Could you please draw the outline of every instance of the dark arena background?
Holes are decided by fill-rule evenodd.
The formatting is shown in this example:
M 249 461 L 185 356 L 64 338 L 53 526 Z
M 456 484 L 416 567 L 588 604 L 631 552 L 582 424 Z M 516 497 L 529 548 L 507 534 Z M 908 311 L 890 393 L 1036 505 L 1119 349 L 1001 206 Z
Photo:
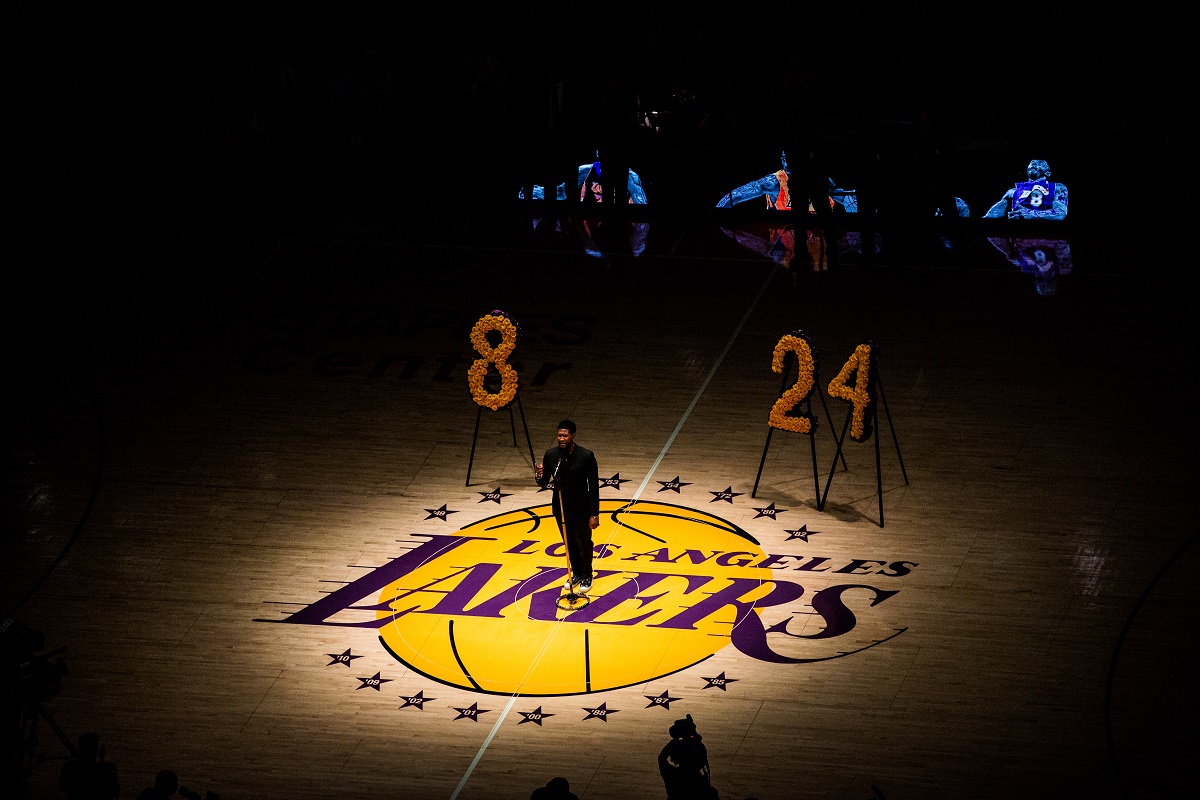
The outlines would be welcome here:
M 166 797 L 466 800 L 528 797 L 560 776 L 578 800 L 667 800 L 665 746 L 695 723 L 720 800 L 924 800 L 928 798 L 1146 800 L 1197 794 L 1189 766 L 1198 745 L 1196 451 L 1190 239 L 1183 235 L 1191 148 L 1185 11 L 1154 4 L 901 2 L 641 3 L 124 5 L 18 8 L 11 16 L 9 277 L 4 295 L 9 380 L 0 625 L 5 690 L 4 797 L 66 799 L 72 775 L 117 782 L 98 796 L 141 799 L 162 773 Z M 559 603 L 568 560 L 534 468 L 566 417 L 600 464 L 594 587 L 582 608 Z

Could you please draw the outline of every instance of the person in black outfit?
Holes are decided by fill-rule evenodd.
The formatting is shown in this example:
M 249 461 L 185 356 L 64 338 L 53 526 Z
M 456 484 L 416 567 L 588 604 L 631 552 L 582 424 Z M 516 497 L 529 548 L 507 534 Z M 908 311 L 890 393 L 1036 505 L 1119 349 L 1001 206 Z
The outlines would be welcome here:
M 669 730 L 671 740 L 663 747 L 658 757 L 659 770 L 663 780 L 668 800 L 719 800 L 718 790 L 712 786 L 706 747 L 690 714 L 684 719 L 676 720 Z
M 544 488 L 549 485 L 553 488 L 552 506 L 554 515 L 567 548 L 571 571 L 566 586 L 569 591 L 585 594 L 591 589 L 593 545 L 591 532 L 599 526 L 599 489 L 598 466 L 594 453 L 575 442 L 576 424 L 567 418 L 559 422 L 556 435 L 557 445 L 547 450 L 541 462 L 535 465 L 535 477 L 538 485 Z

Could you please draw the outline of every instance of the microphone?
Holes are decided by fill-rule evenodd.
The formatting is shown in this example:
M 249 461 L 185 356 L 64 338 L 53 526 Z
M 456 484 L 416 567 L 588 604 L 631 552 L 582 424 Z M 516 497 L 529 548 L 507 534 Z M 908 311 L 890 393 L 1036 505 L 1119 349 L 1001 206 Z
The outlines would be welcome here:
M 560 468 L 565 460 L 566 456 L 560 455 L 559 459 L 556 462 L 555 468 L 550 479 L 550 484 L 555 482 Z

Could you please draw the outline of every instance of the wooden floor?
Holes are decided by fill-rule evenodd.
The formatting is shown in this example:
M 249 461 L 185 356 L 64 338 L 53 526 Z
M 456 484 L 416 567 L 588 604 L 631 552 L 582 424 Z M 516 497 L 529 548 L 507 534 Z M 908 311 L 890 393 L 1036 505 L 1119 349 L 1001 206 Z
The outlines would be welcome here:
M 171 767 L 189 789 L 230 799 L 522 798 L 558 774 L 582 800 L 665 798 L 655 759 L 674 720 L 691 713 L 708 748 L 714 782 L 723 799 L 1167 798 L 1193 791 L 1198 722 L 1196 456 L 1190 295 L 1163 265 L 1101 231 L 1074 240 L 1074 268 L 1049 295 L 979 238 L 961 258 L 838 263 L 824 271 L 781 267 L 714 231 L 651 226 L 641 258 L 613 235 L 608 259 L 588 258 L 574 232 L 537 231 L 520 220 L 490 227 L 284 223 L 111 230 L 49 253 L 8 299 L 10 386 L 5 455 L 10 474 L 1 589 L 6 618 L 45 637 L 34 664 L 67 666 L 57 692 L 49 679 L 20 685 L 22 708 L 36 715 L 23 796 L 54 799 L 67 739 L 98 731 L 129 799 Z M 546 450 L 561 417 L 577 421 L 579 442 L 597 452 L 606 506 L 592 620 L 574 623 L 526 597 L 500 609 L 475 605 L 537 572 L 566 566 L 534 521 L 548 500 L 533 483 L 530 454 Z M 468 390 L 472 324 L 496 308 L 520 322 L 518 404 L 481 413 Z M 770 368 L 776 342 L 798 330 L 810 339 L 818 366 L 812 438 L 766 425 L 785 378 Z M 875 437 L 836 448 L 850 405 L 824 391 L 857 346 L 871 342 L 882 389 Z M 429 550 L 468 527 L 478 537 L 457 553 Z M 398 591 L 402 577 L 440 571 L 420 588 Z M 746 580 L 764 587 L 735 597 L 727 587 Z M 500 570 L 484 591 L 482 566 Z

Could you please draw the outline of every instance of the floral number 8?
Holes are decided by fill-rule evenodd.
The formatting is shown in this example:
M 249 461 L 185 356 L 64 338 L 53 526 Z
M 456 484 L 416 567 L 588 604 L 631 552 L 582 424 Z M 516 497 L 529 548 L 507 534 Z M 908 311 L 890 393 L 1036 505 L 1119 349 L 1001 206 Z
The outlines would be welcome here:
M 468 371 L 468 383 L 474 401 L 479 405 L 495 411 L 507 406 L 515 397 L 518 386 L 518 372 L 507 362 L 517 345 L 518 326 L 502 311 L 497 310 L 483 316 L 475 323 L 470 334 L 471 344 L 481 356 L 473 361 Z M 489 393 L 485 385 L 485 380 L 493 364 L 501 377 L 501 387 L 497 394 Z M 500 342 L 493 347 L 487 335 L 494 331 L 500 333 Z

